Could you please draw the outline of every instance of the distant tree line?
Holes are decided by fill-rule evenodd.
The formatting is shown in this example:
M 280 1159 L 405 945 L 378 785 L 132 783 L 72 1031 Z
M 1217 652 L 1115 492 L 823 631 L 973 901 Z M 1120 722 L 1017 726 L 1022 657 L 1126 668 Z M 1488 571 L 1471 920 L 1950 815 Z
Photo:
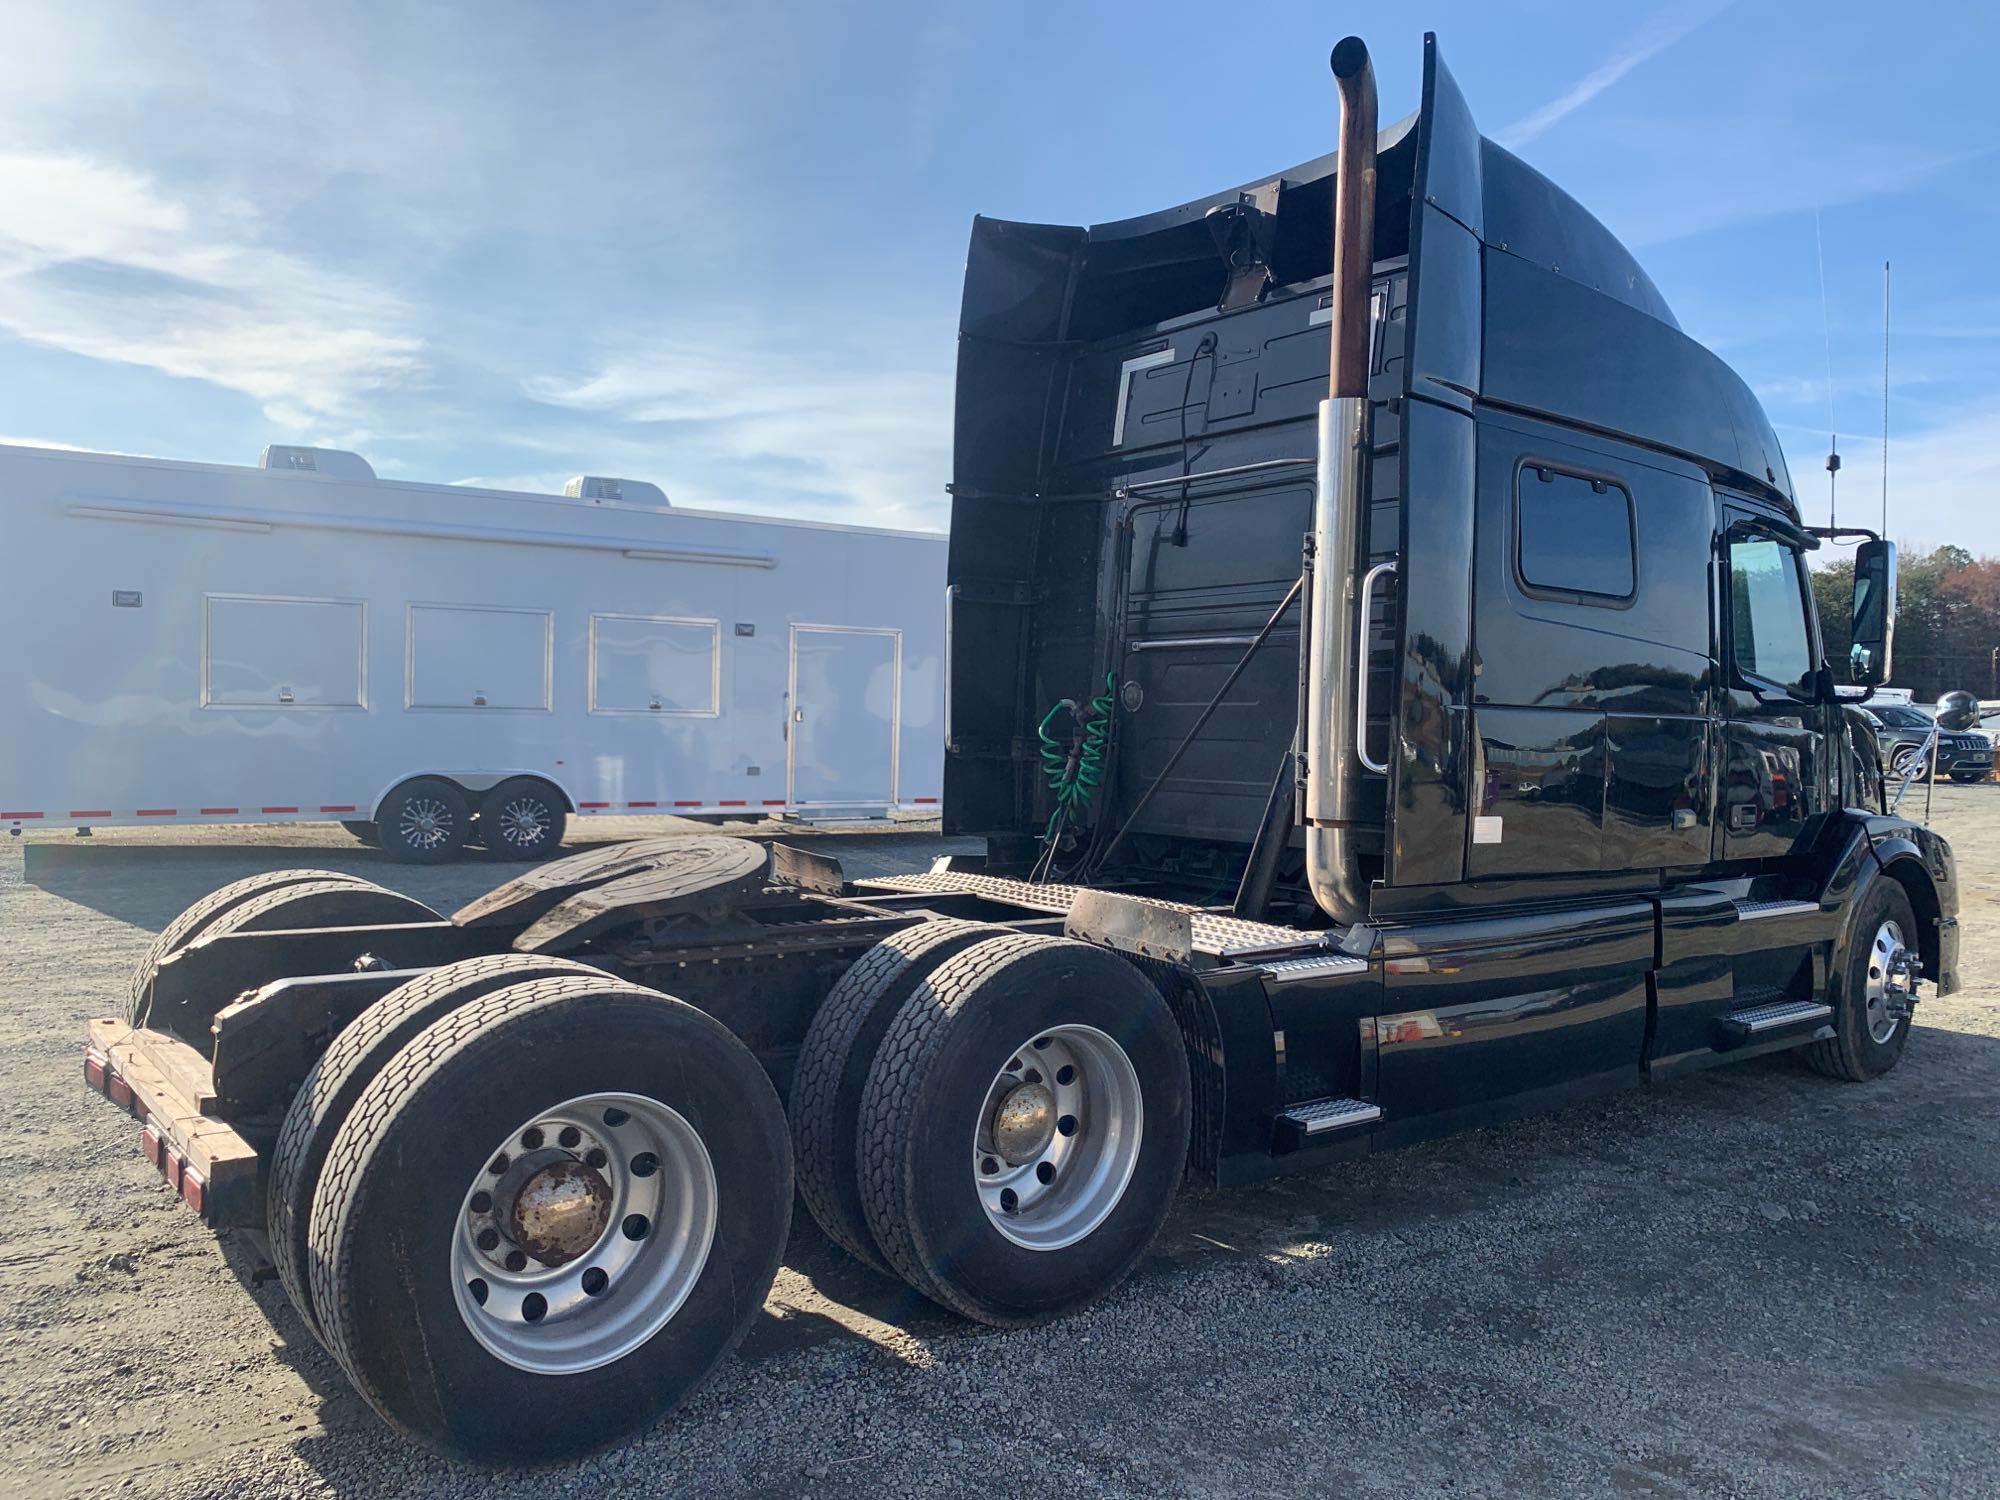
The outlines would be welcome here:
M 1945 545 L 1928 552 L 1902 552 L 1899 558 L 1898 608 L 1893 657 L 1892 685 L 1909 689 L 1918 703 L 1929 703 L 1946 691 L 1965 689 L 1982 698 L 2000 698 L 2000 675 L 1994 653 L 2000 645 L 2000 558 L 1975 558 L 1962 547 Z M 1852 557 L 1839 557 L 1810 572 L 1829 661 L 1839 682 L 1846 681 L 1853 571 Z

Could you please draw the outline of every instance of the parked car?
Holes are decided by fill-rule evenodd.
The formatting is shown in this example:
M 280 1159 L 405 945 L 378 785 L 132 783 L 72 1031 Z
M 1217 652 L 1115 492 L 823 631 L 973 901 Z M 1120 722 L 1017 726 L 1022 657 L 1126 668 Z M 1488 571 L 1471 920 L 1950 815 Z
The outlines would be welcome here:
M 1862 710 L 1876 725 L 1878 744 L 1884 765 L 1898 779 L 1922 779 L 1927 772 L 1922 764 L 1923 746 L 1934 724 L 1931 710 L 1906 704 L 1872 703 Z M 1985 733 L 1969 732 L 1941 734 L 1937 750 L 1937 772 L 1962 783 L 1986 779 L 1992 771 L 1992 741 Z

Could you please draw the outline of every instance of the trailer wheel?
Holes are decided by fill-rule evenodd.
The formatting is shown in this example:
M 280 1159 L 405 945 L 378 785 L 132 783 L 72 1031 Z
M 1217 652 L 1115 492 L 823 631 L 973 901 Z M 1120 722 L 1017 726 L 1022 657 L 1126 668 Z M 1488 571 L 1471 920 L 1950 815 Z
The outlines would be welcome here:
M 891 1274 L 867 1222 L 856 1166 L 862 1096 L 880 1041 L 915 986 L 955 953 L 1005 930 L 982 923 L 945 919 L 920 923 L 881 940 L 842 974 L 816 1013 L 802 1043 L 790 1097 L 790 1116 L 798 1188 L 808 1211 L 831 1240 L 865 1264 Z
M 538 779 L 522 777 L 501 783 L 486 794 L 479 807 L 478 828 L 488 855 L 498 859 L 529 860 L 548 858 L 559 850 L 565 831 L 567 813 L 563 798 L 551 785 Z
M 360 877 L 336 871 L 312 869 L 265 871 L 222 886 L 185 909 L 158 934 L 136 968 L 129 989 L 126 1017 L 135 1027 L 144 1024 L 151 997 L 151 986 L 161 964 L 170 956 L 185 948 L 228 912 L 254 898 L 277 889 L 311 883 L 345 883 L 377 890 L 383 889 Z
M 771 1084 L 749 1050 L 713 1018 L 671 997 L 603 977 L 540 979 L 489 993 L 419 1032 L 362 1093 L 334 1141 L 313 1206 L 309 1243 L 312 1296 L 330 1346 L 365 1399 L 395 1428 L 448 1454 L 489 1465 L 554 1461 L 596 1449 L 676 1406 L 743 1337 L 772 1284 L 789 1225 L 793 1183 L 783 1113 Z
M 859 1164 L 868 1224 L 888 1261 L 920 1292 L 972 1319 L 1005 1328 L 1042 1323 L 1099 1298 L 1126 1278 L 1157 1233 L 1179 1184 L 1188 1147 L 1190 1086 L 1183 1036 L 1164 998 L 1134 967 L 1114 954 L 1070 940 L 1021 934 L 977 945 L 947 961 L 912 991 L 881 1044 L 863 1099 Z
M 398 786 L 384 801 L 375 820 L 380 847 L 399 860 L 416 863 L 440 863 L 458 857 L 470 833 L 471 813 L 466 796 L 456 785 L 441 778 L 423 777 Z
M 1844 983 L 1834 1023 L 1836 1036 L 1803 1048 L 1807 1064 L 1823 1075 L 1853 1082 L 1869 1081 L 1889 1072 L 1899 1061 L 1907 1044 L 1915 985 L 1911 967 L 1917 956 L 1918 923 L 1906 892 L 1895 879 L 1878 878 L 1856 910 L 1838 961 L 1844 966 Z
M 374 822 L 366 820 L 342 820 L 340 826 L 351 836 L 364 846 L 380 849 L 381 845 L 379 830 Z
M 311 1304 L 308 1235 L 314 1194 L 332 1143 L 363 1090 L 413 1036 L 437 1020 L 495 990 L 537 978 L 556 976 L 602 977 L 602 971 L 561 958 L 505 953 L 461 961 L 432 970 L 384 995 L 339 1032 L 309 1073 L 290 1106 L 270 1156 L 266 1217 L 270 1254 L 285 1288 L 309 1329 L 323 1341 L 320 1322 Z

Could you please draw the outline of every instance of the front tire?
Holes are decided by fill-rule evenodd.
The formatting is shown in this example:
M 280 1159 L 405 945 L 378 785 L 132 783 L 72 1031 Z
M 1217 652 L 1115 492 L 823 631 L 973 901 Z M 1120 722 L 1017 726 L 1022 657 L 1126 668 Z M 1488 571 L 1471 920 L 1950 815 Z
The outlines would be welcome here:
M 864 1096 L 858 1162 L 869 1228 L 889 1263 L 921 1293 L 969 1318 L 998 1327 L 1023 1327 L 1051 1320 L 1101 1297 L 1127 1277 L 1159 1231 L 1183 1173 L 1189 1136 L 1190 1090 L 1185 1043 L 1160 992 L 1123 958 L 1080 942 L 1021 934 L 974 946 L 943 964 L 911 993 L 880 1045 Z
M 1918 951 L 1918 924 L 1907 893 L 1895 878 L 1879 877 L 1856 908 L 1841 949 L 1842 983 L 1836 1006 L 1835 1037 L 1810 1044 L 1803 1052 L 1809 1065 L 1820 1074 L 1853 1082 L 1869 1081 L 1887 1073 L 1898 1064 L 1907 1045 L 1915 981 L 1903 982 L 1900 967 Z
M 789 1224 L 793 1183 L 783 1114 L 771 1085 L 751 1053 L 712 1017 L 660 993 L 602 978 L 546 978 L 492 992 L 421 1031 L 365 1089 L 336 1138 L 315 1199 L 310 1232 L 312 1298 L 332 1349 L 365 1399 L 395 1428 L 445 1453 L 487 1465 L 549 1462 L 589 1452 L 664 1414 L 687 1396 L 746 1333 L 773 1281 Z

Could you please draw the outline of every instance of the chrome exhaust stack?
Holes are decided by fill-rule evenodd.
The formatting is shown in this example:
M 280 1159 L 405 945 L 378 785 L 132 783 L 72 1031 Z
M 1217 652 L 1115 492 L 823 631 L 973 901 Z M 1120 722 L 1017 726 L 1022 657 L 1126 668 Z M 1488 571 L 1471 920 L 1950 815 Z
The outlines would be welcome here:
M 1369 382 L 1378 98 L 1366 44 L 1350 35 L 1333 48 L 1330 63 L 1342 100 L 1334 208 L 1329 397 L 1319 405 L 1316 485 L 1312 527 L 1314 572 L 1309 630 L 1305 821 L 1307 878 L 1316 903 L 1337 925 L 1352 925 L 1367 917 L 1367 892 L 1349 842 L 1360 774 L 1357 674 L 1366 672 L 1365 620 L 1356 622 L 1356 571 L 1368 490 L 1371 437 Z

